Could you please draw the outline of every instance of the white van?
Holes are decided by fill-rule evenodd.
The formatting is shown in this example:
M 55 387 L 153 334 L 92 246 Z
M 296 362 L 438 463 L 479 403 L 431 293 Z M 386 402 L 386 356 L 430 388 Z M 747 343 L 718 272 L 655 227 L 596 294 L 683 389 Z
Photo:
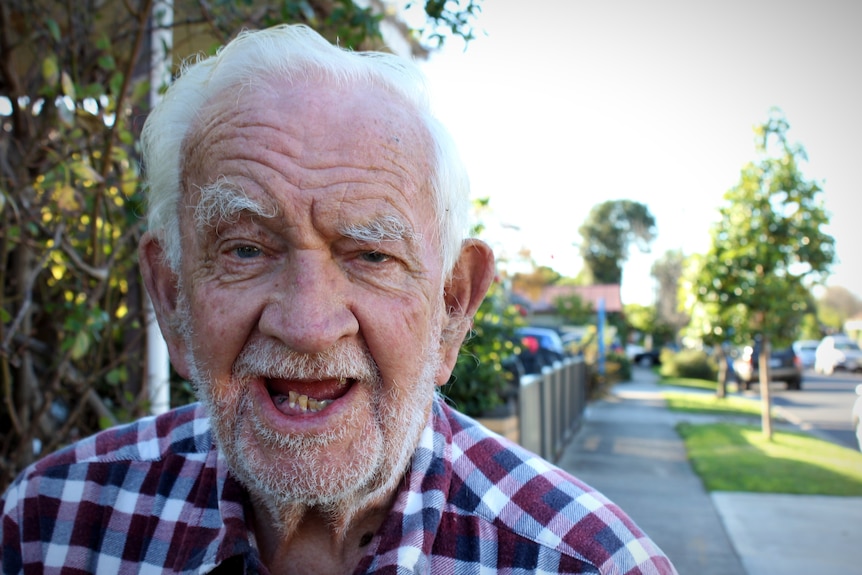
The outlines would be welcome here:
M 862 351 L 857 342 L 844 335 L 825 336 L 819 344 L 815 353 L 815 361 L 814 368 L 817 373 L 831 375 L 835 370 L 862 371 Z

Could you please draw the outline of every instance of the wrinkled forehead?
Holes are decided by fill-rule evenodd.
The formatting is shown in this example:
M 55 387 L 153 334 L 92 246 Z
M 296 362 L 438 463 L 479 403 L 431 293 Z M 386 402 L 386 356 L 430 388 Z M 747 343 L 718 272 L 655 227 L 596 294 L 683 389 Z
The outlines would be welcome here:
M 244 125 L 269 124 L 273 129 L 289 131 L 305 150 L 321 153 L 334 150 L 341 152 L 351 144 L 357 155 L 378 149 L 395 149 L 419 164 L 429 173 L 434 162 L 434 145 L 422 113 L 404 97 L 370 81 L 357 79 L 350 82 L 343 80 L 303 78 L 298 80 L 271 80 L 235 86 L 213 94 L 201 108 L 184 141 L 183 158 L 190 162 L 200 151 L 201 140 L 213 127 L 241 113 Z
M 426 125 L 420 114 L 401 97 L 377 86 L 365 84 L 349 85 L 321 82 L 302 81 L 298 83 L 272 82 L 215 94 L 202 109 L 184 144 L 182 179 L 186 206 L 195 205 L 200 198 L 200 188 L 217 184 L 239 184 L 243 180 L 259 182 L 262 174 L 274 174 L 296 193 L 306 190 L 327 190 L 339 185 L 345 190 L 344 201 L 376 194 L 429 215 L 436 222 L 437 210 L 431 179 L 434 146 Z
M 422 115 L 401 96 L 379 86 L 360 81 L 351 84 L 305 79 L 297 82 L 272 81 L 228 89 L 213 95 L 202 108 L 184 140 L 181 167 L 181 179 L 185 193 L 195 193 L 188 183 L 207 184 L 223 176 L 216 164 L 206 161 L 227 146 L 241 145 L 258 154 L 272 152 L 292 159 L 307 169 L 305 176 L 336 166 L 353 167 L 377 173 L 381 180 L 401 180 L 402 191 L 416 200 L 426 199 L 432 206 L 436 203 L 431 183 L 436 156 L 433 141 Z M 247 157 L 248 165 L 266 162 L 262 157 Z

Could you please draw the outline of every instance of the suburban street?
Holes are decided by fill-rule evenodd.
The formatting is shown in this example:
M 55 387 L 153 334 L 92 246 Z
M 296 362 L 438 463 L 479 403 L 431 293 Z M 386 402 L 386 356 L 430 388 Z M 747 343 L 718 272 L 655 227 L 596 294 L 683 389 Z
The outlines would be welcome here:
M 796 423 L 807 429 L 811 430 L 820 437 L 853 449 L 858 449 L 856 437 L 852 427 L 851 412 L 856 396 L 855 387 L 862 382 L 862 374 L 855 374 L 840 372 L 830 376 L 820 375 L 810 370 L 805 372 L 801 391 L 787 391 L 782 384 L 774 384 L 770 386 L 774 406 L 778 407 Z M 758 395 L 758 386 L 753 387 L 752 395 Z

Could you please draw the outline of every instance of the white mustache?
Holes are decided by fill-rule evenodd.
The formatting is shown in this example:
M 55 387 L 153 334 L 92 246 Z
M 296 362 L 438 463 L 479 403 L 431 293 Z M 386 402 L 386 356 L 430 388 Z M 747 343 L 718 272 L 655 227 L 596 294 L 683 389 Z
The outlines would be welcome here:
M 243 349 L 234 364 L 233 369 L 234 376 L 243 378 L 250 377 L 263 377 L 273 379 L 315 380 L 332 379 L 346 380 L 351 379 L 372 383 L 379 381 L 379 369 L 368 351 L 359 347 L 347 344 L 339 344 L 323 352 L 315 354 L 306 354 L 298 353 L 272 340 L 264 340 L 249 344 Z

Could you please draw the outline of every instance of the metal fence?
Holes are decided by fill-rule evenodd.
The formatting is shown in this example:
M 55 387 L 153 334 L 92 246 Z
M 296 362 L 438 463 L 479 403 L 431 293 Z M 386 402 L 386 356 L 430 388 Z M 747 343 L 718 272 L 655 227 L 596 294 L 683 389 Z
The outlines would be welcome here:
M 587 370 L 583 358 L 570 358 L 556 364 L 554 368 L 544 368 L 542 375 L 526 375 L 521 378 L 518 406 L 519 424 L 519 436 L 521 445 L 548 460 L 555 461 L 571 435 L 579 429 L 587 400 Z

